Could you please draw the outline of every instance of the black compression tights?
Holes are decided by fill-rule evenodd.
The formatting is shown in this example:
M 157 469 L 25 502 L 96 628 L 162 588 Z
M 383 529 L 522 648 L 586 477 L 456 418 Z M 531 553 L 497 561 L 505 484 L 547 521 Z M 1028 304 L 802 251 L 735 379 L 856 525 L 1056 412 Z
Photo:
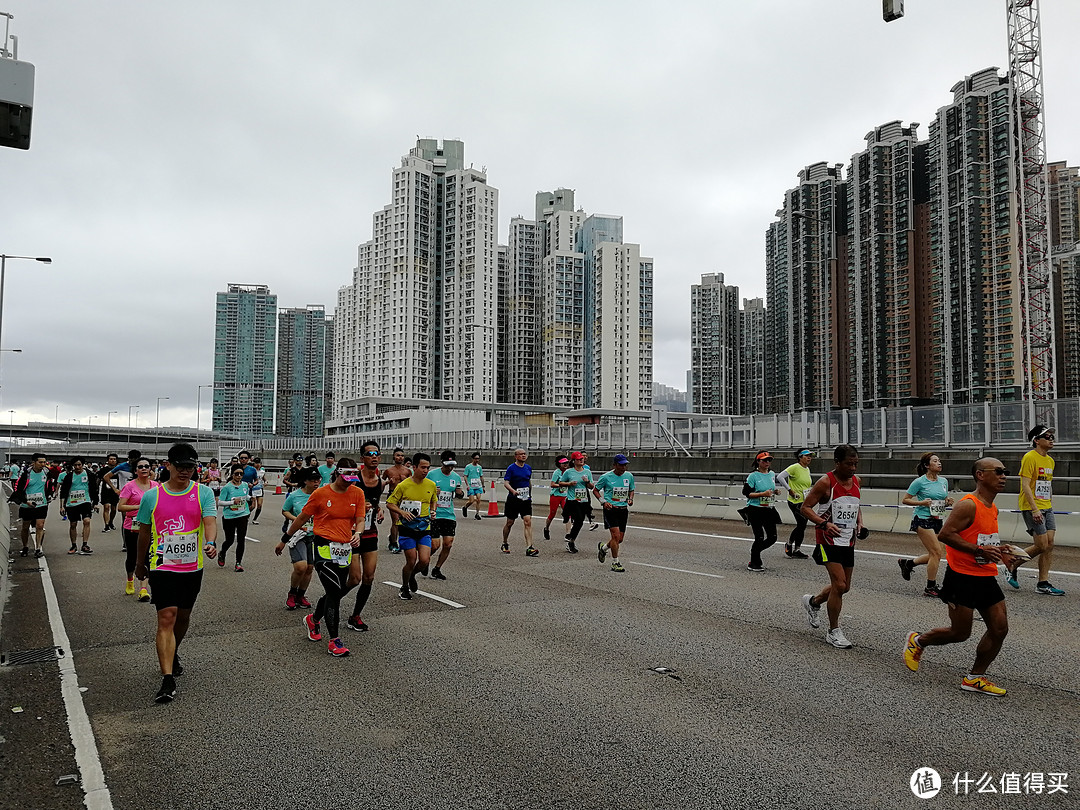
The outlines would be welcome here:
M 236 564 L 241 565 L 244 554 L 248 519 L 246 515 L 242 517 L 231 519 L 221 519 L 225 539 L 220 551 L 223 560 L 225 554 L 233 544 L 235 535 L 236 551 Z
M 339 637 L 339 609 L 342 598 L 354 587 L 348 584 L 349 574 L 349 567 L 342 567 L 320 557 L 316 553 L 315 568 L 326 593 L 318 600 L 314 615 L 314 622 L 325 621 L 330 640 Z

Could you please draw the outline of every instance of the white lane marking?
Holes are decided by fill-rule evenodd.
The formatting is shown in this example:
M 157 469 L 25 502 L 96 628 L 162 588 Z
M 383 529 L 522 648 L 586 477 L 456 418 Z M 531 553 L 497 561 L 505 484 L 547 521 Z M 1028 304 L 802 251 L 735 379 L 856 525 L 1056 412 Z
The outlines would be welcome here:
M 245 539 L 249 542 L 260 543 L 261 541 L 253 537 L 248 537 Z
M 631 561 L 627 561 L 628 564 L 660 569 L 675 572 L 702 576 L 721 579 L 725 575 L 720 575 L 671 567 L 644 563 Z
M 81 776 L 81 783 L 85 796 L 84 802 L 88 810 L 113 810 L 111 795 L 106 783 L 93 731 L 84 704 L 78 681 L 71 644 L 64 625 L 49 571 L 47 560 L 43 557 L 39 561 L 42 567 L 42 583 L 55 645 L 64 651 L 64 656 L 58 660 L 62 694 L 65 706 L 70 734 L 75 751 L 76 762 Z
M 632 528 L 641 530 L 675 534 L 713 539 L 726 539 L 752 543 L 754 539 L 744 537 L 671 530 L 636 525 Z M 910 555 L 861 549 L 856 548 L 854 553 L 861 554 L 883 556 L 898 559 L 902 558 L 906 559 Z M 1072 577 L 1080 577 L 1080 573 L 1056 570 L 1050 570 L 1051 574 Z M 1020 573 L 1030 573 L 1037 576 L 1037 570 L 1026 568 L 1020 568 Z
M 456 609 L 460 609 L 466 606 L 461 604 L 428 592 L 417 590 L 414 595 L 426 597 L 449 606 Z M 400 590 L 401 586 L 400 583 L 391 581 L 384 581 L 383 584 L 388 585 Z

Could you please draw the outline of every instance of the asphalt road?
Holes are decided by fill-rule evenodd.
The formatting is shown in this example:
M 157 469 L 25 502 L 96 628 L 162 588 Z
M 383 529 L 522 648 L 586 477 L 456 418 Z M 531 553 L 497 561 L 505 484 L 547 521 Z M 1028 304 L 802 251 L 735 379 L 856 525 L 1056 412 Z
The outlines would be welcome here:
M 53 509 L 45 538 L 48 565 L 113 806 L 120 808 L 241 808 L 378 807 L 403 808 L 839 808 L 924 806 L 907 786 L 913 771 L 932 766 L 947 784 L 929 804 L 944 807 L 1067 807 L 1077 800 L 1080 577 L 1054 576 L 1066 597 L 1036 596 L 1030 573 L 1007 597 L 1011 631 L 990 674 L 1010 691 L 1003 699 L 961 692 L 958 682 L 973 658 L 975 641 L 927 651 L 919 674 L 907 671 L 900 656 L 906 631 L 944 624 L 945 606 L 921 596 L 921 582 L 901 580 L 895 556 L 918 551 L 913 535 L 872 536 L 859 553 L 842 624 L 855 649 L 835 650 L 808 626 L 799 598 L 822 587 L 828 577 L 814 562 L 785 559 L 780 544 L 765 553 L 766 574 L 747 573 L 749 529 L 741 524 L 634 514 L 622 556 L 628 571 L 617 575 L 596 560 L 595 547 L 604 530 L 582 534 L 577 555 L 566 554 L 561 541 L 539 542 L 541 557 L 526 559 L 519 527 L 512 536 L 512 555 L 498 553 L 501 520 L 462 521 L 445 583 L 421 579 L 420 589 L 464 605 L 459 609 L 422 597 L 404 603 L 385 581 L 398 579 L 402 558 L 382 551 L 364 634 L 341 630 L 352 656 L 336 660 L 305 637 L 301 611 L 285 611 L 288 559 L 274 557 L 282 497 L 269 496 L 261 525 L 253 528 L 243 574 L 210 564 L 182 653 L 186 670 L 176 702 L 161 707 L 150 700 L 160 681 L 153 648 L 154 608 L 124 595 L 120 533 L 102 535 L 96 519 L 90 556 L 66 556 L 66 528 Z M 0 807 L 73 808 L 83 804 L 79 785 L 55 786 L 56 777 L 77 772 L 55 663 L 0 667 Z M 36 561 L 15 555 L 0 644 L 5 653 L 49 645 L 52 638 Z M 953 775 L 1009 774 L 1069 772 L 1069 793 L 1012 795 L 955 795 Z M 1080 549 L 1058 550 L 1055 570 L 1080 574 Z

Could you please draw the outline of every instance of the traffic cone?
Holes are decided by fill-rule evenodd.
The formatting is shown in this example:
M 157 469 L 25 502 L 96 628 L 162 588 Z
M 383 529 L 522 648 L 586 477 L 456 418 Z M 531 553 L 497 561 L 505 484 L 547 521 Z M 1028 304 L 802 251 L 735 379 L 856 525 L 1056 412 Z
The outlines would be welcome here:
M 282 487 L 281 485 L 277 485 L 275 490 L 275 494 L 277 495 L 281 495 L 282 493 Z
M 494 480 L 491 485 L 491 494 L 489 498 L 489 503 L 487 515 L 489 517 L 499 517 L 500 515 L 496 491 L 496 485 Z

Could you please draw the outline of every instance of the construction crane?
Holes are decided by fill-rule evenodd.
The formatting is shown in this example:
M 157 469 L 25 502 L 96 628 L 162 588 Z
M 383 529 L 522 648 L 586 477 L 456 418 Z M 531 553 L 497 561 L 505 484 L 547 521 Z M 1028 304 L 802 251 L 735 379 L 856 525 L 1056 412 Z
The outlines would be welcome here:
M 1014 136 L 1016 184 L 1018 198 L 1017 221 L 1022 338 L 1024 346 L 1024 393 L 1029 405 L 1031 422 L 1039 418 L 1036 403 L 1056 399 L 1055 329 L 1049 218 L 1049 183 L 1045 144 L 1045 122 L 1041 48 L 1041 21 L 1038 0 L 1006 0 L 1009 48 L 1009 75 Z M 904 16 L 904 0 L 883 0 L 883 18 L 887 23 Z

